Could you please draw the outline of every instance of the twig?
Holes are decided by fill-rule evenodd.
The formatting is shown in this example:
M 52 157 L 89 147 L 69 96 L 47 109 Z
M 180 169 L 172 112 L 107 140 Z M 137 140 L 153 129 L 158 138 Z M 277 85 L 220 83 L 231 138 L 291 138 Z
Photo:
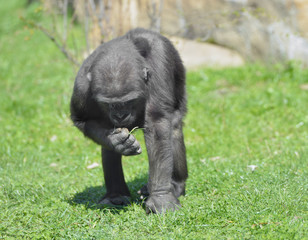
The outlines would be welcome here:
M 98 15 L 98 19 L 101 33 L 101 37 L 105 37 L 103 24 L 103 20 L 105 13 L 105 6 L 103 0 L 100 0 L 99 3 L 99 10 L 100 10 Z
M 68 4 L 68 0 L 64 0 L 63 7 L 63 42 L 66 43 L 67 37 L 67 14 Z
M 151 0 L 150 7 L 148 4 L 148 9 L 147 13 L 149 18 L 150 18 L 150 25 L 151 29 L 156 31 L 159 32 L 160 32 L 161 24 L 161 15 L 163 7 L 163 5 L 164 1 L 162 0 L 159 1 L 159 5 L 157 8 L 157 1 L 153 0 Z
M 85 36 L 87 51 L 88 56 L 90 53 L 89 37 L 89 13 L 88 8 L 87 1 L 84 2 L 85 14 Z
M 61 51 L 70 62 L 71 62 L 75 65 L 79 67 L 80 65 L 80 63 L 75 59 L 74 58 L 67 50 L 63 45 L 62 46 L 53 35 L 49 33 L 47 29 L 46 29 L 42 26 L 41 25 L 36 23 L 32 21 L 27 21 L 24 19 L 22 19 L 30 25 L 38 29 L 44 33 Z
M 75 60 L 67 50 L 66 48 L 65 50 L 64 46 L 61 46 L 57 40 L 45 29 L 42 26 L 38 25 L 37 24 L 37 28 L 41 30 L 49 39 L 55 43 L 55 44 L 67 58 L 70 61 L 77 66 L 80 66 L 80 63 Z
M 103 20 L 105 7 L 103 1 L 104 0 L 100 0 L 99 3 L 99 13 L 97 13 L 96 5 L 95 4 L 94 0 L 90 0 L 90 5 L 92 9 L 93 15 L 96 16 L 98 23 L 100 31 L 101 39 L 104 35 L 104 30 L 102 20 Z
M 73 16 L 71 18 L 68 29 L 67 35 L 71 35 L 72 40 L 74 48 L 75 53 L 75 57 L 76 59 L 80 59 L 80 54 L 79 47 L 77 45 L 75 35 L 73 30 L 72 32 L 73 27 L 72 27 L 75 20 L 77 16 L 76 11 L 74 11 Z
M 162 0 L 160 0 L 159 10 L 158 14 L 157 25 L 157 29 L 159 33 L 161 30 L 161 17 L 164 1 Z
M 140 128 L 137 126 L 133 128 L 129 133 L 129 135 L 133 133 L 135 130 L 139 129 L 143 129 L 145 128 Z

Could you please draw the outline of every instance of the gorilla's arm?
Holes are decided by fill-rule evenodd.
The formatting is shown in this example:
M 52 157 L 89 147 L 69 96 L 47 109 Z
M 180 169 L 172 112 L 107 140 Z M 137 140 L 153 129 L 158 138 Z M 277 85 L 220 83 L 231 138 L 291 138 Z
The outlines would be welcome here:
M 139 143 L 133 135 L 129 134 L 128 129 L 124 128 L 119 129 L 108 128 L 106 124 L 102 119 L 98 120 L 92 117 L 96 115 L 90 111 L 97 111 L 98 113 L 98 109 L 91 109 L 87 104 L 87 100 L 89 97 L 89 88 L 90 82 L 86 76 L 83 72 L 79 72 L 75 82 L 75 84 L 71 101 L 71 118 L 75 126 L 89 138 L 106 149 L 114 151 L 123 155 L 135 155 L 141 153 L 141 148 Z

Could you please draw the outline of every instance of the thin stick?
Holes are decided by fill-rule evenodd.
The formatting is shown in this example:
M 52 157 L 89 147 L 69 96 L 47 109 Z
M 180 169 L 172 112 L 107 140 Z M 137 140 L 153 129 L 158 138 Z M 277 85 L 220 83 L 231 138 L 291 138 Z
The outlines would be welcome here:
M 63 36 L 62 38 L 64 39 L 62 39 L 64 43 L 66 43 L 67 37 L 67 30 L 68 24 L 67 26 L 67 21 L 68 15 L 67 17 L 68 10 L 67 12 L 68 6 L 68 0 L 64 0 L 63 11 Z
M 32 21 L 26 21 L 23 17 L 22 19 L 30 25 L 34 27 L 39 29 L 41 31 L 58 47 L 68 60 L 74 64 L 75 65 L 79 67 L 80 67 L 80 63 L 75 59 L 74 58 L 67 50 L 64 46 L 60 44 L 54 36 L 48 32 L 48 30 L 44 28 L 44 27 L 39 24 L 36 23 Z
M 89 38 L 89 14 L 87 1 L 86 0 L 84 4 L 85 16 L 85 36 L 87 51 L 87 55 L 90 55 L 90 51 Z
M 133 128 L 129 133 L 129 135 L 133 133 L 135 130 L 139 129 L 143 129 L 145 128 L 140 128 L 137 126 Z

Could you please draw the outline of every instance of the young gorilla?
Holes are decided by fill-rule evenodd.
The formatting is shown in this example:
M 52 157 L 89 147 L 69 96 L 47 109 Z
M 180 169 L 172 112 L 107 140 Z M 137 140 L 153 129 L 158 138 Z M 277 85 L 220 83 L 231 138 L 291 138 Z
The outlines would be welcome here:
M 182 129 L 182 119 L 186 112 L 185 71 L 178 53 L 168 39 L 156 33 L 143 29 L 135 29 L 120 37 L 99 46 L 84 62 L 77 75 L 71 100 L 71 117 L 75 125 L 88 137 L 102 146 L 102 159 L 107 192 L 100 203 L 107 204 L 121 205 L 127 203 L 130 193 L 124 179 L 121 161 L 121 156 L 135 155 L 141 153 L 140 145 L 133 135 L 128 132 L 136 126 L 144 128 L 144 132 L 149 162 L 149 176 L 148 183 L 138 192 L 148 197 L 145 204 L 147 212 L 163 212 L 176 209 L 181 205 L 177 197 L 185 194 L 185 182 L 188 176 L 187 172 L 186 155 Z

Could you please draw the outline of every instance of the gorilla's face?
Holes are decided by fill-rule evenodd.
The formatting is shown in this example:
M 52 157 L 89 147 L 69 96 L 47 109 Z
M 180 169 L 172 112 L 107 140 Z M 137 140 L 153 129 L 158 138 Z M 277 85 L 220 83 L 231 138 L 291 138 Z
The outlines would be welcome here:
M 124 127 L 128 128 L 137 126 L 136 120 L 141 118 L 144 114 L 146 98 L 145 89 L 143 89 L 138 86 L 133 87 L 131 86 L 129 87 L 124 84 L 116 87 L 113 83 L 113 87 L 107 87 L 105 86 L 104 90 L 100 89 L 93 97 L 98 104 L 101 110 L 109 119 L 114 127 Z
M 145 102 L 146 96 L 144 84 L 134 84 L 125 84 L 125 81 L 113 81 L 96 87 L 94 89 L 99 91 L 94 91 L 93 96 L 95 100 L 98 104 L 103 113 L 109 118 L 114 127 L 124 127 L 128 128 L 132 127 L 136 127 L 136 120 L 142 118 L 139 116 L 143 116 L 145 107 Z M 138 82 L 142 83 L 142 79 Z
M 129 50 L 132 52 L 126 53 L 126 52 L 121 55 L 113 54 L 106 54 L 101 57 L 99 61 L 94 64 L 91 68 L 91 71 L 86 75 L 91 83 L 91 88 L 92 96 L 106 115 L 108 116 L 112 124 L 116 127 L 134 127 L 137 118 L 138 120 L 144 113 L 146 94 L 146 83 L 148 79 L 148 69 L 144 67 L 144 61 L 137 51 Z
M 100 105 L 102 109 L 108 116 L 110 120 L 115 127 L 132 127 L 136 126 L 134 125 L 138 117 L 144 110 L 143 110 L 145 103 L 144 99 L 141 97 L 137 98 L 135 98 L 125 101 L 117 102 L 103 101 L 99 101 L 99 105 Z

